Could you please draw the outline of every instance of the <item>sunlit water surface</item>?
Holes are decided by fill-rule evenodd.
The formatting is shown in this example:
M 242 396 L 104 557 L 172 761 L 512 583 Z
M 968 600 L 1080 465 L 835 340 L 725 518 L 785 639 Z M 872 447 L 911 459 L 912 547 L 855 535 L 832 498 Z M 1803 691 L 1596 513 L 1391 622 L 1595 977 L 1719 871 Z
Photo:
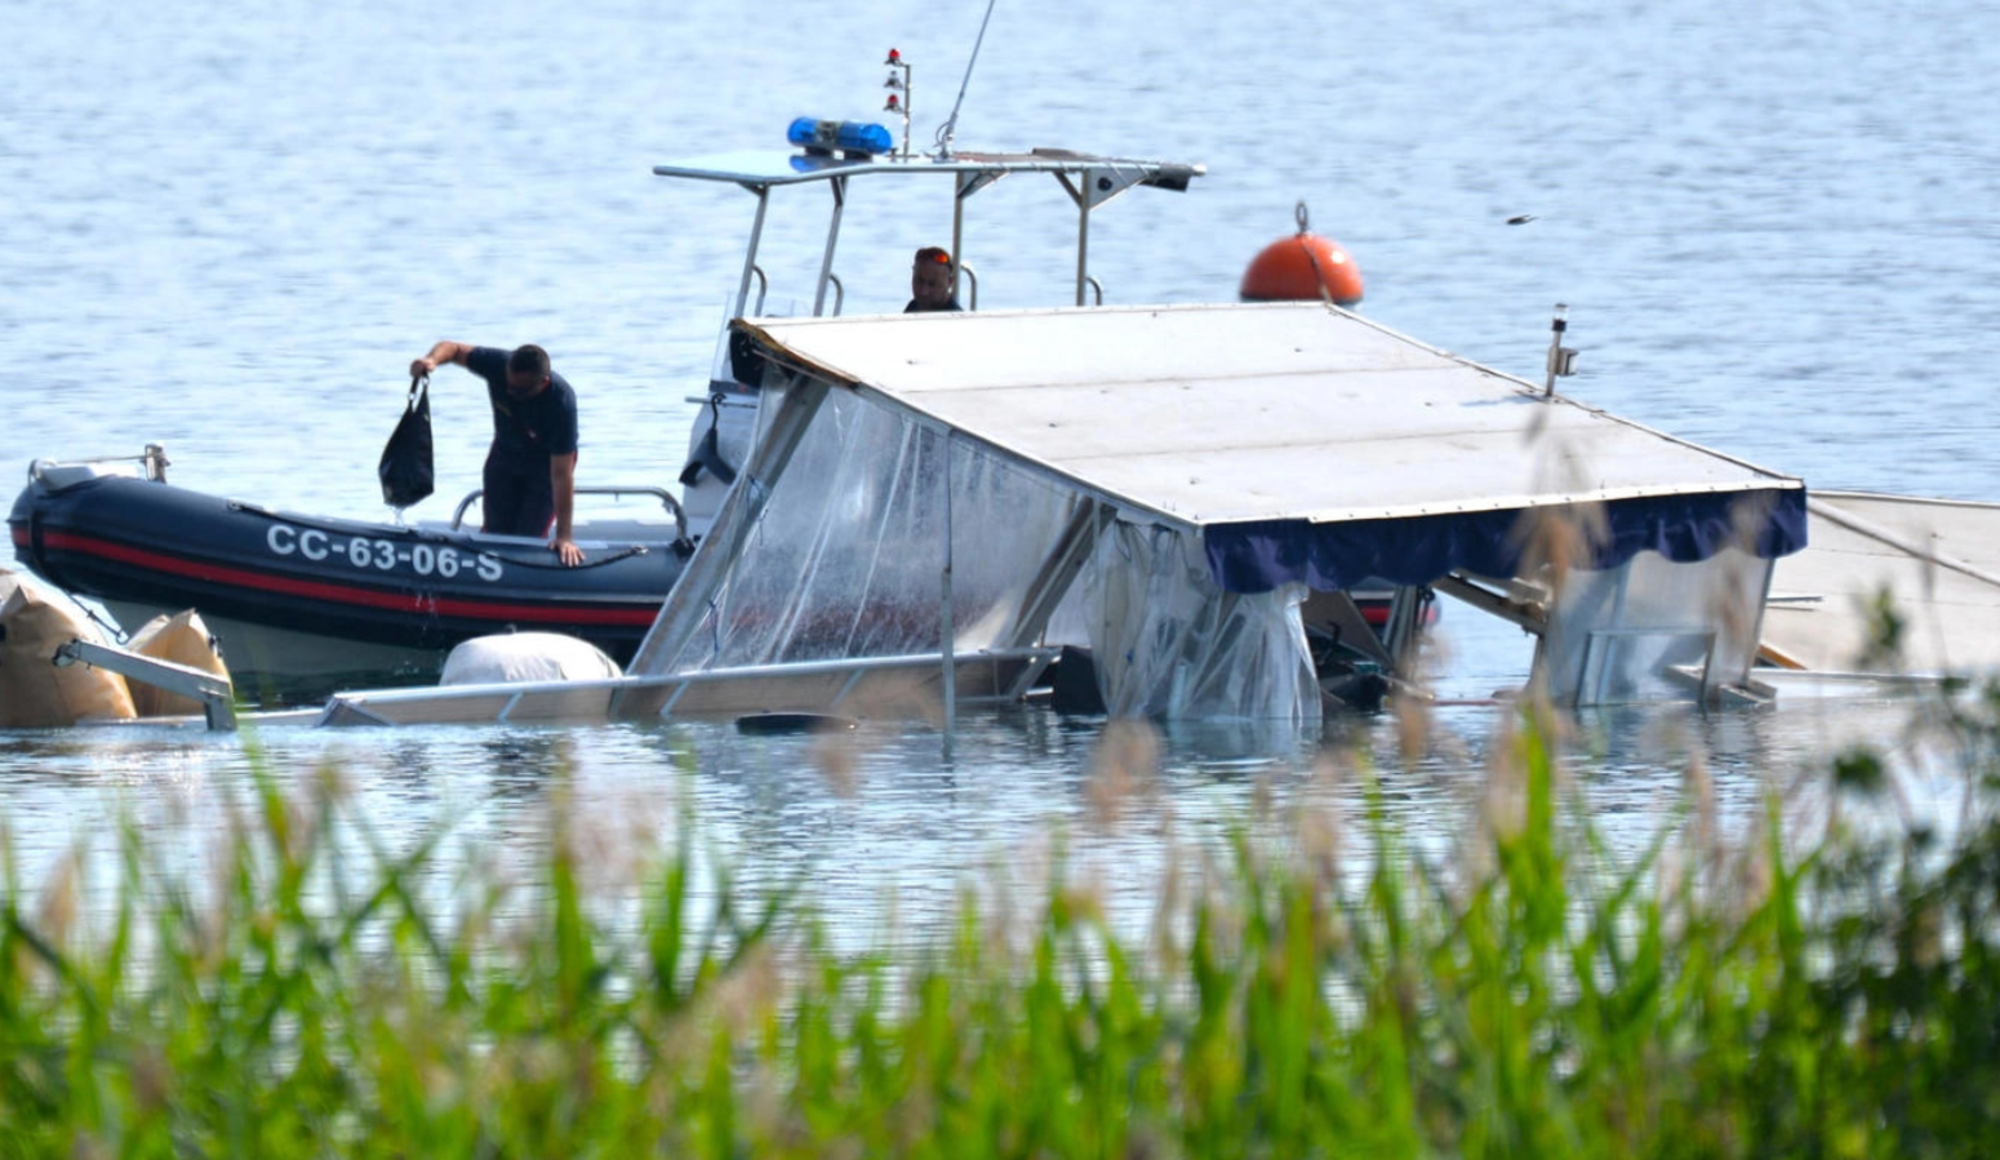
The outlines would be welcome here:
M 1001 0 L 958 123 L 960 147 L 1056 146 L 1205 162 L 1211 173 L 1184 196 L 1137 190 L 1095 219 L 1091 266 L 1113 303 L 1227 300 L 1254 252 L 1292 229 L 1294 202 L 1355 255 L 1368 280 L 1364 313 L 1424 340 L 1519 375 L 1538 375 L 1552 303 L 1567 301 L 1581 368 L 1570 393 L 1642 422 L 1827 487 L 1991 499 L 2000 493 L 1990 370 L 2000 347 L 2000 154 L 1989 99 L 2000 8 L 1956 2 L 1921 14 L 1878 0 L 1845 5 L 1417 5 L 1063 4 Z M 402 0 L 236 6 L 185 0 L 139 11 L 107 0 L 25 0 L 10 8 L 11 67 L 0 71 L 0 347 L 9 368 L 0 473 L 17 481 L 31 458 L 123 454 L 163 441 L 178 483 L 283 508 L 377 516 L 373 461 L 400 405 L 407 362 L 437 338 L 546 345 L 581 394 L 586 480 L 663 482 L 677 472 L 753 205 L 738 189 L 673 186 L 648 171 L 670 157 L 774 142 L 795 115 L 874 116 L 887 46 L 915 61 L 920 143 L 949 110 L 983 9 L 979 4 L 423 4 Z M 0 813 L 29 881 L 123 810 L 193 863 L 260 762 L 289 786 L 332 761 L 378 828 L 399 842 L 448 824 L 470 850 L 534 851 L 558 785 L 608 834 L 691 832 L 763 883 L 802 873 L 845 931 L 935 920 L 971 876 L 1031 885 L 1053 849 L 1066 849 L 1127 912 L 1143 912 L 1164 869 L 1269 803 L 1359 806 L 1359 790 L 1312 738 L 1195 728 L 1165 738 L 1160 781 L 1116 827 L 1098 824 L 1088 783 L 1103 726 L 1030 709 L 961 718 L 949 742 L 933 728 L 870 729 L 847 741 L 741 736 L 725 724 L 331 733 L 269 727 L 233 737 L 151 727 L 0 736 Z M 1574 744 L 1577 775 L 1607 827 L 1633 842 L 1655 825 L 1694 761 L 1738 814 L 1855 735 L 1899 747 L 1900 706 L 1803 703 L 1764 714 L 1612 713 L 1584 720 Z M 1447 852 L 1471 824 L 1502 708 L 1473 702 L 1435 713 L 1431 749 L 1405 761 L 1393 720 L 1343 725 L 1383 776 L 1387 807 L 1429 850 Z M 986 307 L 1066 302 L 1074 215 L 1055 186 L 1015 179 L 973 200 L 967 246 Z M 911 249 L 949 238 L 949 202 L 855 187 L 838 264 L 850 313 L 900 308 Z M 1447 604 L 1439 634 L 1447 699 L 1477 702 L 1518 683 L 1528 652 L 1520 633 Z M 796 190 L 776 199 L 767 247 L 775 311 L 806 309 L 827 206 Z M 488 430 L 474 379 L 443 376 L 435 386 L 443 499 L 474 485 Z

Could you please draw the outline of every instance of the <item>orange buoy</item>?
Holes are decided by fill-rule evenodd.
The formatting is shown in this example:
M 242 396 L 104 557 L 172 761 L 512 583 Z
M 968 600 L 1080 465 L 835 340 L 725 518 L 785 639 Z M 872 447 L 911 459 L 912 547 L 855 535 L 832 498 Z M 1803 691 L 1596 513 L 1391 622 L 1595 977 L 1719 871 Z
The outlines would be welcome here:
M 1297 234 L 1272 242 L 1254 258 L 1242 278 L 1239 293 L 1244 301 L 1316 300 L 1328 295 L 1337 306 L 1350 307 L 1360 302 L 1363 296 L 1363 279 L 1356 263 L 1337 242 L 1309 232 L 1306 205 L 1300 201 L 1295 214 L 1299 227 Z

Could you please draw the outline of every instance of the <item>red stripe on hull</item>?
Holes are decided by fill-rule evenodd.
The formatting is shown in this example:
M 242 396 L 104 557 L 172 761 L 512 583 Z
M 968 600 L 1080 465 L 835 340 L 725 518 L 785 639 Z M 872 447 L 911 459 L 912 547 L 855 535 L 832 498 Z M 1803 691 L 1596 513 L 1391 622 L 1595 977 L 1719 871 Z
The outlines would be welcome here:
M 506 622 L 527 621 L 568 624 L 650 626 L 657 614 L 657 608 L 629 609 L 563 608 L 544 605 L 508 603 L 392 593 L 318 581 L 308 581 L 196 561 L 134 548 L 70 532 L 44 531 L 42 538 L 44 547 L 82 553 L 207 582 L 357 606 L 428 615 L 438 614 Z M 25 531 L 17 527 L 13 537 L 18 546 L 29 542 Z

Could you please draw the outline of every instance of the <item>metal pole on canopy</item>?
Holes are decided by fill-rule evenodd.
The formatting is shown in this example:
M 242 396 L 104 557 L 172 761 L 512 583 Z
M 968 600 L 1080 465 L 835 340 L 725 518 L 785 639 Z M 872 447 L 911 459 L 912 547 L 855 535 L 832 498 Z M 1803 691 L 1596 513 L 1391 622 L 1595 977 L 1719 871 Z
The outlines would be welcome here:
M 943 555 L 941 577 L 941 651 L 943 659 L 943 690 L 944 742 L 947 758 L 950 750 L 955 714 L 956 674 L 954 608 L 952 584 L 953 560 L 952 487 L 952 435 L 948 433 L 944 436 L 943 463 L 944 494 L 943 499 Z
M 834 201 L 833 209 L 815 295 L 813 315 L 818 318 L 822 314 L 844 207 L 847 177 L 843 175 L 831 178 L 828 182 Z
M 952 299 L 957 302 L 959 295 L 959 275 L 964 261 L 963 248 L 963 219 L 964 197 L 967 196 L 965 174 L 958 178 L 953 204 L 952 249 Z
M 758 201 L 756 213 L 745 257 L 743 271 L 732 317 L 743 317 L 753 276 L 757 268 L 756 261 L 761 234 L 764 227 L 769 198 L 770 186 L 761 185 L 756 187 L 746 186 L 756 194 Z
M 1088 277 L 1088 254 L 1090 198 L 1087 184 L 1078 196 L 1079 216 L 1077 255 L 1077 274 L 1075 304 L 1080 307 L 1085 306 L 1085 294 Z

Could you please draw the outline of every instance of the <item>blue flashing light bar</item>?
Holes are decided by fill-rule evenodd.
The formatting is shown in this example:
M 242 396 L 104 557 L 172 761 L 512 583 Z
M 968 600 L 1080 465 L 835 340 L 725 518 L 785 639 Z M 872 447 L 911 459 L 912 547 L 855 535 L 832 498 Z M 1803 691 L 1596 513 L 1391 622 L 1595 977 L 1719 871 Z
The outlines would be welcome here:
M 894 152 L 894 140 L 888 129 L 879 124 L 845 121 L 823 120 L 801 116 L 791 123 L 787 135 L 790 142 L 811 152 L 829 154 L 837 150 L 847 154 L 862 154 L 873 155 Z

